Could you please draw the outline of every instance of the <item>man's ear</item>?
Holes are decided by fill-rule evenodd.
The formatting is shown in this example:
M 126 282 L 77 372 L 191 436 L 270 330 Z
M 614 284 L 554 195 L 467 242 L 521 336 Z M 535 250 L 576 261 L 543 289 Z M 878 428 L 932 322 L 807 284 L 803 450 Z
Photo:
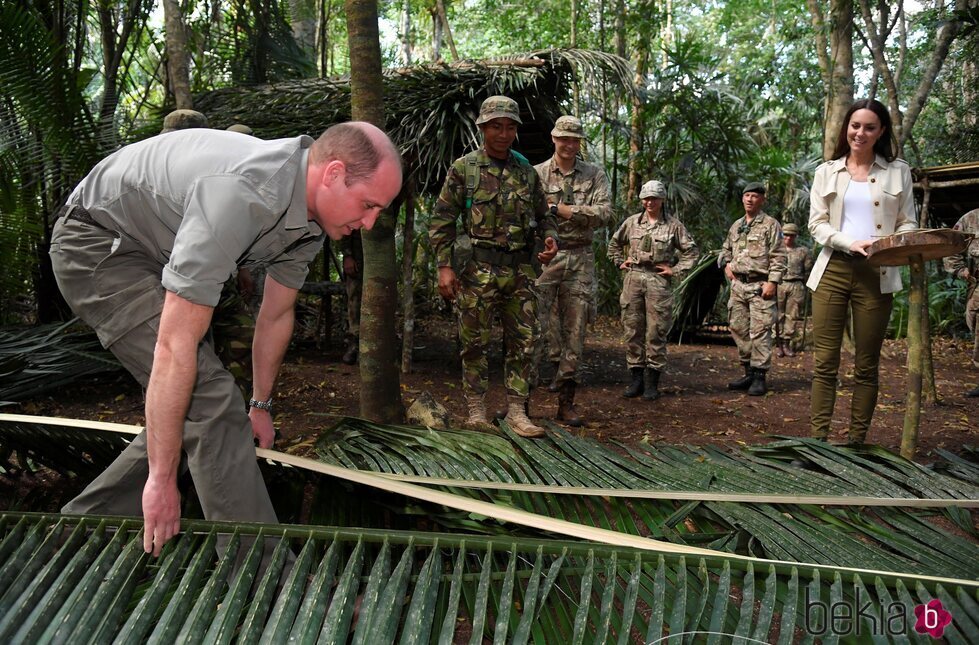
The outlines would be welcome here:
M 327 163 L 324 169 L 322 177 L 322 183 L 328 187 L 334 184 L 337 180 L 344 181 L 345 179 L 345 164 L 341 161 L 336 159 Z

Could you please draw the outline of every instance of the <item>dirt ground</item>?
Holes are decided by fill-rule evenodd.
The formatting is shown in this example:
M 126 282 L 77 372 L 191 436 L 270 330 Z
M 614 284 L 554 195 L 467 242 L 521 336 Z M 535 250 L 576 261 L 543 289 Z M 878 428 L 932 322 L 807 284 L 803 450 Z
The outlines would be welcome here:
M 808 433 L 809 391 L 812 357 L 809 351 L 792 358 L 777 358 L 768 378 L 771 392 L 763 398 L 726 390 L 726 383 L 742 374 L 734 346 L 723 336 L 670 345 L 669 367 L 661 382 L 662 398 L 653 402 L 621 397 L 629 378 L 618 320 L 602 316 L 593 327 L 586 344 L 582 380 L 576 403 L 588 425 L 578 431 L 604 442 L 737 445 L 766 443 L 774 435 L 803 437 Z M 343 342 L 336 335 L 320 345 L 308 340 L 294 345 L 283 366 L 276 396 L 276 424 L 281 436 L 276 445 L 282 450 L 312 437 L 343 415 L 359 416 L 358 367 L 342 364 Z M 956 451 L 979 440 L 979 399 L 967 399 L 962 394 L 976 385 L 978 374 L 967 367 L 967 342 L 938 337 L 934 344 L 936 382 L 940 403 L 922 407 L 918 459 L 928 462 L 935 447 Z M 463 414 L 460 365 L 455 346 L 453 325 L 446 315 L 422 320 L 416 332 L 413 372 L 401 378 L 406 406 L 422 391 L 428 391 L 458 420 Z M 92 380 L 4 411 L 142 424 L 142 392 L 129 377 L 121 376 Z M 902 341 L 886 341 L 882 358 L 880 399 L 868 440 L 897 452 L 904 422 L 906 387 L 906 344 Z M 853 363 L 845 356 L 841 372 L 841 384 L 831 441 L 845 441 Z M 489 403 L 491 410 L 503 405 L 501 342 L 493 342 Z M 558 397 L 542 388 L 534 392 L 531 401 L 531 417 L 554 419 Z

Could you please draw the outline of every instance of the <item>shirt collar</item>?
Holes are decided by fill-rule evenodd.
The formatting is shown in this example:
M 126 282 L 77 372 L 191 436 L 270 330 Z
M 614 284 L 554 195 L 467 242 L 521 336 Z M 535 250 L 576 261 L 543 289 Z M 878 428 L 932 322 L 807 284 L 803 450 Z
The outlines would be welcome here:
M 293 190 L 292 197 L 285 216 L 285 226 L 287 230 L 307 228 L 315 235 L 319 235 L 322 231 L 318 223 L 309 219 L 306 197 L 306 184 L 308 165 L 309 147 L 314 139 L 303 135 L 300 139 L 300 147 L 297 151 L 298 157 L 297 161 L 299 168 Z
M 839 158 L 835 159 L 830 162 L 832 172 L 840 172 L 846 170 L 846 156 L 844 156 Z M 873 164 L 885 170 L 889 167 L 890 163 L 882 156 L 878 154 L 875 154 L 875 158 Z

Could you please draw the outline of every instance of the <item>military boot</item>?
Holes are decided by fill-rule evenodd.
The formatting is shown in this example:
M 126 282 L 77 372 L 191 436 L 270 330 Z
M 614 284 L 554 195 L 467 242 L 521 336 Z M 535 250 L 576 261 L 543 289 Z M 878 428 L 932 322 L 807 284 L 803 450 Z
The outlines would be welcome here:
M 743 363 L 744 371 L 745 373 L 743 377 L 728 383 L 727 388 L 730 390 L 748 390 L 754 380 L 754 373 L 749 363 Z
M 515 433 L 523 437 L 532 438 L 542 437 L 546 434 L 544 429 L 533 424 L 529 418 L 526 411 L 527 405 L 527 397 L 512 395 L 508 395 L 508 412 L 504 420 Z
M 653 368 L 646 368 L 644 379 L 645 381 L 645 388 L 643 394 L 643 399 L 652 401 L 661 397 L 658 387 L 661 371 Z
M 754 369 L 753 379 L 748 389 L 748 394 L 752 396 L 764 396 L 768 391 L 766 383 L 766 372 L 764 369 Z
M 342 357 L 342 362 L 348 365 L 354 365 L 357 361 L 359 346 L 359 339 L 355 338 L 348 339 L 346 350 Z
M 783 341 L 779 340 L 776 343 L 776 355 L 781 358 L 786 356 L 786 353 Z
M 559 403 L 557 419 L 572 427 L 583 427 L 583 421 L 578 415 L 575 409 L 574 401 L 576 389 L 576 383 L 573 381 L 567 381 L 561 385 L 558 399 Z
M 643 392 L 644 382 L 643 367 L 632 367 L 630 370 L 632 378 L 631 384 L 629 386 L 623 394 L 624 397 L 629 398 L 633 398 L 638 396 Z
M 488 420 L 486 414 L 485 399 L 485 395 L 479 394 L 467 394 L 466 397 L 468 416 L 465 422 L 465 426 L 470 429 L 486 432 L 491 432 L 495 431 L 495 427 Z
M 973 398 L 979 397 L 979 386 L 976 387 L 965 394 L 966 397 Z

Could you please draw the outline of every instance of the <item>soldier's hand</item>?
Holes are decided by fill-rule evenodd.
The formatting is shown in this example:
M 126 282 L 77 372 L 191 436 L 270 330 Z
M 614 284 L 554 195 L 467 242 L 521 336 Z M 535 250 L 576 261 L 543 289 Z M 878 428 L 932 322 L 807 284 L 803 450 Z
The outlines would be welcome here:
M 348 277 L 353 278 L 357 276 L 358 270 L 356 260 L 352 257 L 343 257 L 343 271 L 345 276 Z
M 626 258 L 619 266 L 619 269 L 624 270 L 628 269 L 632 264 L 632 260 L 630 258 Z
M 537 255 L 538 260 L 545 265 L 551 262 L 556 255 L 558 248 L 557 243 L 553 237 L 547 237 L 544 242 L 544 250 Z
M 735 279 L 734 273 L 730 268 L 730 263 L 724 265 L 724 273 L 726 277 L 729 282 L 733 282 Z
M 962 280 L 967 282 L 970 280 L 971 276 L 970 272 L 968 268 L 964 268 L 963 270 L 962 268 L 960 275 Z
M 663 276 L 668 277 L 672 276 L 674 272 L 672 268 L 669 264 L 665 263 L 659 263 L 653 266 L 658 274 Z
M 763 283 L 761 290 L 761 295 L 764 300 L 769 300 L 775 297 L 777 290 L 777 286 L 775 283 L 767 281 Z
M 460 284 L 452 267 L 440 267 L 438 270 L 438 289 L 442 297 L 448 300 L 454 300 L 460 288 Z

